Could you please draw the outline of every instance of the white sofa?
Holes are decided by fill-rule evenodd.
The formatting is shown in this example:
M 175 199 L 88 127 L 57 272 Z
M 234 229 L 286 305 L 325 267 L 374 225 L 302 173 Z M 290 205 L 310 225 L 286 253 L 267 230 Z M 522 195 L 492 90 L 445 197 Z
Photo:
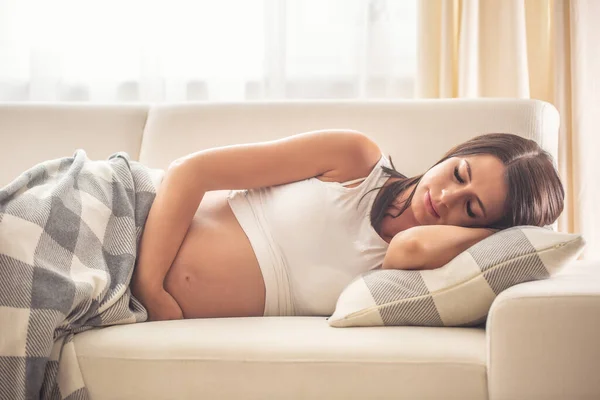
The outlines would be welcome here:
M 551 279 L 517 285 L 501 293 L 493 303 L 485 328 L 429 328 L 423 327 L 331 328 L 324 317 L 284 317 L 189 320 L 144 323 L 98 329 L 76 335 L 75 345 L 84 380 L 93 399 L 182 399 L 189 398 L 280 399 L 298 398 L 343 399 L 357 398 L 434 399 L 600 399 L 600 341 L 600 262 L 577 261 Z M 411 176 L 427 168 L 452 145 L 485 132 L 510 132 L 534 138 L 556 155 L 559 117 L 553 106 L 537 100 L 442 100 L 363 102 L 285 102 L 230 104 L 115 105 L 37 104 L 0 104 L 1 161 L 0 182 L 1 187 L 29 167 L 44 160 L 72 155 L 76 148 L 84 148 L 91 159 L 105 159 L 114 152 L 125 151 L 148 166 L 164 168 L 177 157 L 207 147 L 272 139 L 308 130 L 328 128 L 349 128 L 363 131 L 375 139 L 401 172 Z

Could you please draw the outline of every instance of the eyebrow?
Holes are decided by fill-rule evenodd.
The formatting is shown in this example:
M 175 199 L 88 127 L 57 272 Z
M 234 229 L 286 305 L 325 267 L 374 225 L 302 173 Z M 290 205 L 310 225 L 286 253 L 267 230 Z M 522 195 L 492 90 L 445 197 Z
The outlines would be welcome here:
M 465 158 L 464 160 L 466 164 L 466 165 L 469 178 L 469 181 L 472 181 L 472 174 L 471 167 L 469 163 Z M 484 206 L 482 202 L 478 196 L 476 196 L 477 201 L 483 212 L 485 218 L 486 217 L 487 219 L 487 214 Z

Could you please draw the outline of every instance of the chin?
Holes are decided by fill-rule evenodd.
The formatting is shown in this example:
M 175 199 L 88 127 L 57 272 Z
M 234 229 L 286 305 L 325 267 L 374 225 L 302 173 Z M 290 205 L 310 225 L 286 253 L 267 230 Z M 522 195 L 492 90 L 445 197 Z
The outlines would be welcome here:
M 432 224 L 429 220 L 428 215 L 425 210 L 420 208 L 415 210 L 412 206 L 409 208 L 413 215 L 413 219 L 416 226 L 427 225 Z
M 418 219 L 417 220 L 418 225 L 431 225 L 435 223 L 429 218 L 428 214 L 426 214 L 424 213 L 423 217 Z

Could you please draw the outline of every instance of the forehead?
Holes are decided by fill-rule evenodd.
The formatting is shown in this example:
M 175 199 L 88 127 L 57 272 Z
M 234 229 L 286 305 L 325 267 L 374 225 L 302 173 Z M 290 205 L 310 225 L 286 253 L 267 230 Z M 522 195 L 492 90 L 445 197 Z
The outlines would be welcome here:
M 481 200 L 486 208 L 488 215 L 491 219 L 500 218 L 508 190 L 507 184 L 505 180 L 505 167 L 499 159 L 493 156 L 487 155 L 476 155 L 472 156 L 458 157 L 462 169 L 466 174 L 467 168 L 466 161 L 470 165 L 472 176 L 472 187 L 475 193 Z

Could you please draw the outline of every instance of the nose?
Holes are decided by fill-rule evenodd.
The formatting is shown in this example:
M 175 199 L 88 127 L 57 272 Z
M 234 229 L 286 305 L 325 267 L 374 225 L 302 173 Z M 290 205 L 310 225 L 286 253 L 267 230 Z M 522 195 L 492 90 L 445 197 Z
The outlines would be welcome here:
M 465 193 L 463 188 L 457 188 L 454 187 L 442 189 L 441 193 L 440 200 L 444 206 L 448 209 L 452 208 L 455 204 L 461 200 Z

